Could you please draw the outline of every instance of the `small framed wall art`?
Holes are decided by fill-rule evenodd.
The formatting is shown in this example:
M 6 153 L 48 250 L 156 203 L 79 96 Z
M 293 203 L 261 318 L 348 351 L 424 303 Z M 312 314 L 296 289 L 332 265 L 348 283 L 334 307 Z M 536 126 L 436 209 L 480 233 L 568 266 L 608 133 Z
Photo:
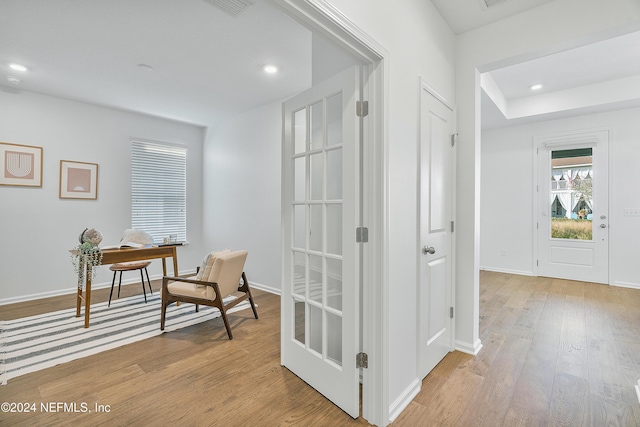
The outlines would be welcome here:
M 64 199 L 97 199 L 98 179 L 98 164 L 65 160 L 60 160 L 60 181 L 59 198 Z
M 42 147 L 31 146 L 0 142 L 0 158 L 2 162 L 2 170 L 0 174 L 0 185 L 42 187 L 42 157 L 43 151 Z

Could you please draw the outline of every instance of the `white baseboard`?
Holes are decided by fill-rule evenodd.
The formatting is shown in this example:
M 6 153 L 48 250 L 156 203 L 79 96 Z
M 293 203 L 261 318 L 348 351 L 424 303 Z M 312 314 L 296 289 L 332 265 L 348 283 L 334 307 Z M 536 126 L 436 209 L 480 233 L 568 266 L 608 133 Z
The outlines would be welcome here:
M 614 281 L 613 286 L 628 288 L 636 289 L 640 289 L 640 284 L 638 283 L 622 282 L 618 281 Z
M 35 300 L 63 295 L 73 294 L 77 293 L 77 289 L 75 286 L 74 288 L 70 288 L 47 292 L 35 294 L 31 294 L 8 298 L 0 299 L 0 306 Z
M 478 355 L 483 346 L 480 339 L 479 339 L 473 344 L 457 340 L 455 342 L 455 349 L 464 353 L 476 356 Z
M 390 422 L 393 422 L 409 404 L 410 404 L 420 391 L 422 381 L 416 378 L 404 391 L 391 405 L 389 409 L 389 416 Z
M 281 296 L 281 290 L 270 286 L 261 284 L 250 280 L 250 284 L 251 288 L 263 291 L 280 296 Z
M 0 306 L 5 305 L 35 300 L 64 295 L 77 294 L 77 287 L 73 287 L 71 288 L 67 288 L 35 294 L 24 295 L 10 298 L 0 299 Z M 251 287 L 257 289 L 270 293 L 278 295 L 281 295 L 281 290 L 273 287 L 250 281 Z M 107 288 L 111 287 L 111 281 L 106 282 L 92 283 L 92 290 Z M 141 282 L 140 281 L 138 275 L 133 275 L 136 277 L 131 277 L 123 280 L 121 285 L 127 285 Z M 183 276 L 191 276 L 197 274 L 195 269 L 179 272 Z M 149 277 L 151 281 L 163 279 L 161 274 L 156 275 L 150 275 Z
M 534 275 L 532 271 L 528 271 L 516 270 L 499 268 L 495 267 L 490 267 L 482 266 L 481 265 L 480 270 L 502 273 L 518 275 L 529 276 L 534 276 Z
M 0 306 L 5 305 L 41 299 L 64 295 L 77 294 L 77 287 L 71 287 L 57 290 L 8 298 L 0 299 Z M 109 281 L 96 283 L 92 283 L 92 290 L 107 288 L 111 287 L 112 282 L 110 279 Z M 133 276 L 122 281 L 122 285 L 127 285 L 141 282 L 138 275 L 133 275 Z M 150 275 L 149 278 L 152 281 L 162 279 L 163 275 L 159 274 L 154 275 Z M 185 271 L 181 272 L 181 275 L 195 275 L 195 269 Z

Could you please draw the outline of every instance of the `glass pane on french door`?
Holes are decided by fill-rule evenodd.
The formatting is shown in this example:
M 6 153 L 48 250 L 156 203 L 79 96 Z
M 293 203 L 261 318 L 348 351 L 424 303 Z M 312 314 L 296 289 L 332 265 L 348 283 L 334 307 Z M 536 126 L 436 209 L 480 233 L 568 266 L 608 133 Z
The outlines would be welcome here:
M 295 330 L 293 339 L 301 346 L 330 363 L 342 367 L 342 243 L 343 227 L 342 214 L 343 210 L 342 189 L 343 184 L 342 107 L 342 93 L 328 96 L 293 113 L 295 131 L 293 135 L 295 148 L 291 157 L 293 184 L 292 211 L 293 243 L 290 254 L 294 280 L 292 302 L 296 308 L 292 311 Z
M 594 205 L 593 192 L 593 148 L 587 148 L 556 150 L 551 151 L 550 203 L 551 237 L 555 239 L 593 240 L 593 230 L 592 225 Z

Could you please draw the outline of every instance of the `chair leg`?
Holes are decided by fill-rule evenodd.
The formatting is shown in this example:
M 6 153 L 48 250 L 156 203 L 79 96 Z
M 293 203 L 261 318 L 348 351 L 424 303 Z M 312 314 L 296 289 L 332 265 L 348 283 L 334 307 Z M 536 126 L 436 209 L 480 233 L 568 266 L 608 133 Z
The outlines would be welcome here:
M 258 315 L 253 299 L 252 295 L 249 292 L 249 301 L 253 311 L 256 320 L 257 318 L 258 320 Z
M 118 295 L 118 299 L 120 296 L 121 283 L 122 275 L 122 271 L 120 271 L 119 278 Z
M 255 319 L 258 319 L 258 315 L 257 312 L 252 295 L 248 280 L 246 275 L 243 271 L 241 278 L 242 276 L 242 280 L 243 286 L 239 287 L 239 291 L 245 292 L 246 296 L 247 295 L 255 317 Z
M 232 340 L 233 338 L 231 330 L 226 313 L 226 310 L 223 308 L 220 309 L 221 315 L 221 316 L 223 319 L 228 335 L 229 339 Z
M 111 287 L 109 299 L 108 306 L 109 308 L 114 288 L 115 280 L 117 271 L 116 273 L 114 270 L 114 273 L 112 281 L 112 285 Z
M 167 305 L 163 299 L 161 309 L 161 329 L 163 332 L 165 327 L 165 323 L 166 309 Z
M 147 279 L 148 286 L 150 290 L 150 293 L 153 294 L 153 292 L 151 286 L 149 277 L 147 268 L 144 268 Z
M 141 278 L 141 282 L 144 296 L 145 302 L 146 304 L 147 302 L 146 291 L 145 286 L 143 273 L 143 269 L 140 269 Z

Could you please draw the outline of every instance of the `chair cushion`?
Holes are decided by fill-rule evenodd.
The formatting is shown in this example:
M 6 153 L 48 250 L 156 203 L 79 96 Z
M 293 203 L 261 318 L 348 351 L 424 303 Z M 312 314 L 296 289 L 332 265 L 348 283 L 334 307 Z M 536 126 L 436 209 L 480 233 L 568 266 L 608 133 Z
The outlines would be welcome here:
M 140 269 L 147 268 L 151 263 L 151 261 L 133 261 L 129 262 L 124 262 L 112 264 L 109 268 L 112 271 L 127 271 Z
M 212 267 L 208 278 L 203 280 L 218 283 L 221 293 L 223 297 L 230 294 L 237 292 L 238 287 L 242 274 L 247 256 L 247 251 L 239 250 L 222 254 L 217 256 Z
M 211 252 L 204 257 L 202 264 L 195 278 L 197 280 L 202 280 L 206 281 L 210 274 L 212 268 L 214 264 L 216 257 L 223 254 L 231 252 L 229 248 L 224 250 L 216 251 Z
M 212 287 L 208 286 L 184 282 L 174 281 L 168 283 L 167 288 L 169 292 L 174 295 L 178 295 L 210 300 L 212 301 L 215 300 L 215 293 Z M 190 279 L 199 280 L 194 276 L 188 278 Z

